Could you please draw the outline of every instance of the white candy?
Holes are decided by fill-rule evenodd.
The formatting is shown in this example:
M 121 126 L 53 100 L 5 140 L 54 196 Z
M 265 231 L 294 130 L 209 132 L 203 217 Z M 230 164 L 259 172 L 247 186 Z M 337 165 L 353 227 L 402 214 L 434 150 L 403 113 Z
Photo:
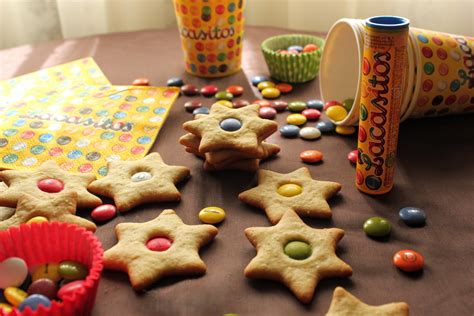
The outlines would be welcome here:
M 26 264 L 24 260 L 20 258 L 16 257 L 11 257 L 0 263 L 0 289 L 4 289 L 8 287 L 19 287 L 23 283 L 26 278 L 28 273 L 28 269 Z
M 299 132 L 299 136 L 304 139 L 312 140 L 321 137 L 321 131 L 318 129 L 314 127 L 303 127 Z
M 139 173 L 135 173 L 131 178 L 132 181 L 135 182 L 139 182 L 148 180 L 152 178 L 153 177 L 151 173 L 147 172 L 137 172 Z

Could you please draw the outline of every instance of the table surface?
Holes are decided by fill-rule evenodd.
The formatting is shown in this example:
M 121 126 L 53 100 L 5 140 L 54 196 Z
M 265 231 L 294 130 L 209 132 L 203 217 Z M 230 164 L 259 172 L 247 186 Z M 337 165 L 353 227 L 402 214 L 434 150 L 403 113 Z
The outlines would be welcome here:
M 193 117 L 182 108 L 188 97 L 179 97 L 152 150 L 159 152 L 168 164 L 189 166 L 192 178 L 179 186 L 183 200 L 178 203 L 153 204 L 142 206 L 99 227 L 96 233 L 106 250 L 115 244 L 114 226 L 122 222 L 143 222 L 156 217 L 162 209 L 173 208 L 186 224 L 200 224 L 196 213 L 205 206 L 214 205 L 223 207 L 228 214 L 215 240 L 199 252 L 209 268 L 203 277 L 171 277 L 160 281 L 147 292 L 135 293 L 130 286 L 126 273 L 104 271 L 92 315 L 221 315 L 225 313 L 238 313 L 242 315 L 322 315 L 327 311 L 335 286 L 342 286 L 367 303 L 377 305 L 395 301 L 405 301 L 410 305 L 411 315 L 473 315 L 474 301 L 469 299 L 474 292 L 473 196 L 474 186 L 474 115 L 406 121 L 401 125 L 395 186 L 388 195 L 373 197 L 359 193 L 354 186 L 355 171 L 345 156 L 356 147 L 356 136 L 323 135 L 320 140 L 284 139 L 277 132 L 267 140 L 282 146 L 278 158 L 262 163 L 262 168 L 284 173 L 307 166 L 315 179 L 341 182 L 343 188 L 337 196 L 329 201 L 334 215 L 331 220 L 305 219 L 306 223 L 315 228 L 339 227 L 345 230 L 345 236 L 338 245 L 337 255 L 353 267 L 353 277 L 321 280 L 309 305 L 301 304 L 282 284 L 271 281 L 246 279 L 242 272 L 256 253 L 244 234 L 244 228 L 271 225 L 262 211 L 246 205 L 236 198 L 239 193 L 256 185 L 255 174 L 240 172 L 205 173 L 202 169 L 202 161 L 184 151 L 178 140 L 184 133 L 181 124 Z M 199 79 L 185 74 L 177 29 L 155 30 L 105 35 L 26 46 L 0 51 L 0 79 L 5 79 L 91 55 L 113 84 L 128 84 L 138 77 L 148 77 L 154 85 L 165 85 L 167 77 L 182 76 L 186 82 L 202 86 L 210 81 L 223 89 L 231 84 L 240 84 L 246 88 L 243 98 L 253 100 L 259 96 L 248 82 L 252 75 L 269 74 L 259 48 L 261 41 L 269 36 L 291 32 L 283 29 L 260 27 L 247 27 L 245 35 L 242 73 L 216 80 Z M 426 264 L 422 273 L 406 274 L 392 266 L 392 255 L 400 249 L 415 249 L 424 255 Z M 362 229 L 363 222 L 371 216 L 384 216 L 393 223 L 393 232 L 387 241 L 375 241 L 366 237 Z M 409 228 L 398 220 L 398 210 L 405 206 L 423 207 L 427 214 L 427 225 L 422 228 Z M 295 86 L 295 91 L 281 99 L 287 100 L 319 98 L 318 79 L 309 83 Z M 299 152 L 308 149 L 318 149 L 324 153 L 324 163 L 317 165 L 305 165 L 298 160 Z M 282 125 L 287 115 L 278 114 L 277 121 Z M 203 99 L 204 103 L 210 106 L 211 100 Z

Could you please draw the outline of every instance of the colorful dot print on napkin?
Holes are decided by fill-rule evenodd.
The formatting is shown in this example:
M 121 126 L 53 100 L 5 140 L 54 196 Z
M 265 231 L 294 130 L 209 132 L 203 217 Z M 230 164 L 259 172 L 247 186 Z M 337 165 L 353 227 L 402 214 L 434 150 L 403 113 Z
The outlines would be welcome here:
M 117 160 L 140 159 L 149 151 L 179 92 L 178 88 L 98 85 L 85 85 L 77 82 L 64 90 L 52 80 L 52 84 L 34 86 L 23 97 L 0 105 L 0 168 L 29 170 L 36 169 L 43 161 L 54 159 L 62 169 L 73 172 L 93 172 L 98 176 L 105 176 L 107 172 L 107 161 Z

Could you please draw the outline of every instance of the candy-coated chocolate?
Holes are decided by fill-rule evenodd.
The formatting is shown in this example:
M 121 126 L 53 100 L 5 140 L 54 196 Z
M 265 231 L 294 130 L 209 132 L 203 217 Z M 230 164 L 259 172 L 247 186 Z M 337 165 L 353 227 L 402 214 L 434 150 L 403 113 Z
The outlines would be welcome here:
M 13 311 L 13 306 L 10 305 L 5 303 L 0 303 L 0 311 L 2 311 L 4 313 L 8 313 L 12 311 Z
M 251 79 L 252 85 L 257 86 L 258 86 L 258 84 L 265 81 L 269 81 L 270 80 L 269 77 L 265 76 L 255 76 Z
M 32 283 L 28 288 L 27 293 L 29 295 L 36 294 L 40 294 L 45 296 L 49 298 L 50 299 L 54 299 L 56 296 L 58 290 L 58 286 L 57 283 L 49 279 L 43 278 L 44 279 L 39 279 L 33 282 Z
M 182 79 L 178 77 L 174 77 L 167 80 L 167 86 L 171 86 L 180 87 L 184 85 L 184 83 Z
M 156 251 L 160 252 L 168 250 L 171 246 L 172 244 L 172 240 L 166 237 L 157 237 L 150 239 L 146 244 L 146 246 L 149 250 Z
M 4 289 L 8 287 L 19 287 L 24 282 L 27 277 L 28 273 L 28 268 L 25 261 L 21 258 L 17 257 L 9 257 L 0 263 L 0 289 Z
M 109 220 L 115 217 L 117 213 L 116 207 L 114 205 L 110 204 L 104 204 L 97 207 L 91 212 L 91 216 L 94 220 L 95 221 L 100 222 L 104 222 Z
M 268 119 L 274 119 L 276 116 L 277 112 L 274 108 L 270 107 L 262 107 L 264 108 L 259 108 L 259 115 L 261 118 Z
M 358 155 L 358 150 L 356 149 L 357 150 L 352 150 L 347 156 L 348 160 L 352 163 L 356 164 L 357 163 Z
M 288 138 L 293 138 L 299 135 L 300 128 L 298 126 L 289 124 L 287 125 L 283 125 L 279 130 L 281 134 L 281 136 Z
M 315 109 L 320 111 L 323 110 L 324 104 L 324 102 L 320 100 L 316 99 L 312 100 L 307 101 L 307 107 L 311 109 Z
M 320 48 L 317 45 L 313 44 L 308 44 L 304 46 L 303 51 L 305 53 L 316 51 Z
M 390 222 L 386 219 L 382 217 L 371 217 L 364 222 L 363 229 L 366 234 L 371 237 L 383 237 L 389 235 L 391 231 L 391 226 Z
M 293 49 L 293 51 L 302 52 L 303 50 L 303 46 L 297 45 L 292 45 L 287 48 L 288 51 L 292 51 Z
M 306 126 L 308 127 L 303 127 L 299 132 L 299 136 L 304 139 L 311 140 L 317 139 L 321 137 L 321 133 L 318 128 Z
M 75 280 L 84 279 L 87 277 L 88 273 L 88 268 L 79 262 L 67 260 L 68 261 L 63 261 L 59 264 L 59 268 L 58 270 L 62 278 L 69 280 Z
M 198 108 L 194 110 L 193 110 L 192 114 L 194 115 L 201 114 L 209 114 L 209 108 L 205 107 L 202 107 Z
M 68 283 L 60 287 L 59 291 L 57 293 L 57 297 L 63 300 L 68 296 L 72 295 L 77 291 L 84 287 L 85 281 L 83 280 L 79 280 L 75 281 L 69 282 Z
M 334 131 L 336 127 L 336 125 L 330 121 L 321 121 L 316 124 L 316 128 L 318 128 L 321 132 L 326 133 Z
M 43 216 L 38 216 L 34 217 L 28 220 L 26 223 L 27 224 L 37 223 L 48 222 L 48 218 L 47 218 Z
M 317 120 L 320 118 L 321 114 L 319 110 L 309 108 L 304 110 L 300 113 L 303 115 L 308 119 L 306 120 Z
M 413 250 L 400 250 L 394 255 L 393 260 L 393 264 L 398 268 L 406 272 L 414 272 L 423 269 L 424 265 L 424 257 L 419 253 Z
M 220 126 L 222 130 L 229 132 L 237 131 L 238 130 L 242 127 L 242 123 L 237 119 L 233 118 L 229 118 L 225 119 L 220 122 Z
M 307 150 L 300 153 L 300 158 L 303 162 L 308 163 L 314 163 L 319 162 L 323 160 L 323 155 L 320 151 L 316 150 Z
M 277 112 L 281 112 L 286 110 L 288 106 L 288 103 L 286 101 L 278 100 L 277 101 L 273 101 L 271 104 L 271 107 L 274 108 Z
M 244 91 L 244 88 L 242 86 L 236 85 L 232 85 L 227 88 L 226 91 L 232 94 L 236 97 L 242 95 Z
M 143 172 L 138 172 L 132 175 L 131 177 L 131 181 L 134 182 L 140 182 L 149 180 L 154 176 L 149 172 L 141 171 Z
M 132 83 L 133 86 L 149 86 L 150 84 L 150 82 L 148 78 L 139 78 L 135 79 Z
M 250 104 L 247 100 L 242 100 L 238 99 L 240 100 L 236 100 L 232 102 L 233 104 L 233 108 L 239 108 L 244 107 Z
M 295 55 L 299 54 L 299 51 L 295 50 L 288 50 L 287 53 L 291 55 Z
M 258 84 L 257 88 L 261 91 L 267 88 L 273 88 L 275 87 L 275 83 L 274 83 L 270 81 L 263 81 Z
M 226 215 L 224 210 L 222 208 L 214 206 L 211 206 L 204 208 L 200 211 L 198 216 L 201 221 L 202 222 L 208 224 L 216 224 L 222 222 L 225 218 Z
M 291 92 L 293 90 L 293 86 L 289 84 L 285 83 L 279 83 L 275 85 L 275 88 L 279 90 L 282 94 L 285 94 Z
M 295 125 L 301 125 L 305 124 L 307 120 L 305 116 L 301 114 L 291 114 L 287 116 L 286 121 L 288 124 Z
M 217 86 L 213 85 L 206 85 L 200 89 L 200 93 L 204 96 L 207 97 L 211 97 L 215 95 L 219 90 Z
M 40 306 L 49 307 L 51 304 L 51 300 L 47 297 L 43 295 L 39 294 L 33 294 L 24 299 L 19 306 L 18 308 L 22 313 L 26 308 L 30 308 L 33 311 L 37 310 Z
M 185 110 L 192 113 L 195 109 L 202 107 L 202 102 L 198 100 L 191 100 L 186 102 L 185 101 L 184 106 Z
M 350 111 L 352 108 L 354 101 L 354 99 L 346 99 L 344 100 L 343 100 L 342 104 L 344 108 L 345 108 L 347 112 L 351 112 Z
M 344 119 L 347 115 L 348 113 L 346 109 L 342 106 L 336 105 L 329 107 L 326 111 L 327 116 L 331 119 L 335 121 L 340 121 Z
M 199 94 L 199 91 L 197 87 L 191 84 L 186 84 L 181 86 L 181 93 L 187 96 L 194 96 Z
M 45 192 L 50 193 L 57 193 L 63 190 L 64 189 L 64 185 L 62 181 L 56 179 L 50 178 L 46 178 L 48 179 L 43 179 L 38 182 L 37 185 L 39 189 Z
M 226 91 L 220 91 L 215 94 L 215 98 L 219 100 L 224 100 L 231 101 L 233 98 L 234 97 L 233 94 Z
M 263 97 L 269 99 L 274 99 L 279 97 L 280 96 L 280 92 L 278 89 L 269 87 L 271 88 L 266 88 L 261 91 Z
M 324 112 L 325 111 L 330 107 L 336 105 L 338 105 L 342 106 L 342 105 L 339 101 L 335 100 L 330 101 L 326 102 L 323 108 Z
M 356 128 L 353 126 L 345 126 L 339 125 L 338 127 L 337 125 L 335 129 L 336 133 L 343 135 L 351 135 L 355 133 L 356 132 Z
M 55 263 L 48 263 L 40 265 L 33 271 L 32 275 L 32 280 L 33 282 L 39 279 L 46 278 L 50 279 L 55 282 L 60 282 L 58 281 L 62 278 L 61 277 L 59 273 L 59 264 Z
M 233 103 L 231 101 L 225 100 L 220 100 L 214 103 L 215 104 L 219 104 L 225 106 L 229 108 L 233 108 Z
M 404 207 L 400 209 L 399 214 L 400 219 L 406 224 L 409 226 L 417 227 L 424 226 L 426 222 L 426 215 L 424 211 L 420 208 L 409 206 L 408 207 Z
M 255 100 L 255 101 L 251 103 L 253 104 L 257 104 L 261 107 L 271 107 L 272 103 L 270 101 L 266 100 Z
M 284 249 L 284 253 L 291 258 L 297 260 L 302 260 L 306 259 L 311 256 L 312 250 L 312 249 L 311 245 L 305 242 L 301 241 L 290 241 L 285 245 Z
M 26 292 L 18 288 L 14 287 L 8 287 L 4 290 L 3 294 L 8 303 L 16 307 L 18 307 L 21 303 L 28 295 Z
M 292 197 L 298 195 L 302 193 L 302 187 L 299 185 L 291 183 L 287 183 L 280 186 L 277 190 L 278 194 L 279 194 L 286 197 Z
M 306 109 L 307 105 L 305 102 L 301 101 L 293 101 L 288 104 L 288 109 L 292 112 L 301 112 Z

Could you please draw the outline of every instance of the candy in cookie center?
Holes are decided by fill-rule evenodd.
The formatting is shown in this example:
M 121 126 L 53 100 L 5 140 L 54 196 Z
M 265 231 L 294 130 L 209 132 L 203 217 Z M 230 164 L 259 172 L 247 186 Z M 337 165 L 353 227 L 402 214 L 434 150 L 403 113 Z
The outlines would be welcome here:
M 298 195 L 302 193 L 302 187 L 299 185 L 292 183 L 287 183 L 278 187 L 277 192 L 279 194 L 286 197 L 292 197 Z
M 142 171 L 141 172 L 137 172 L 132 175 L 131 177 L 131 181 L 134 182 L 140 182 L 148 180 L 152 178 L 153 176 L 150 172 Z
M 167 237 L 162 236 L 160 237 L 155 237 L 149 240 L 146 244 L 146 246 L 149 250 L 156 251 L 160 252 L 168 250 L 171 246 L 172 244 L 172 240 Z
M 42 191 L 49 193 L 57 193 L 63 190 L 64 188 L 64 183 L 61 181 L 57 179 L 51 178 L 41 179 L 37 184 L 37 187 Z
M 220 122 L 220 128 L 225 131 L 231 132 L 239 130 L 242 126 L 242 124 L 240 120 L 233 118 L 226 118 Z
M 306 259 L 310 256 L 312 252 L 312 248 L 311 245 L 303 241 L 295 240 L 287 243 L 284 247 L 284 253 L 291 258 L 297 260 L 302 260 Z

